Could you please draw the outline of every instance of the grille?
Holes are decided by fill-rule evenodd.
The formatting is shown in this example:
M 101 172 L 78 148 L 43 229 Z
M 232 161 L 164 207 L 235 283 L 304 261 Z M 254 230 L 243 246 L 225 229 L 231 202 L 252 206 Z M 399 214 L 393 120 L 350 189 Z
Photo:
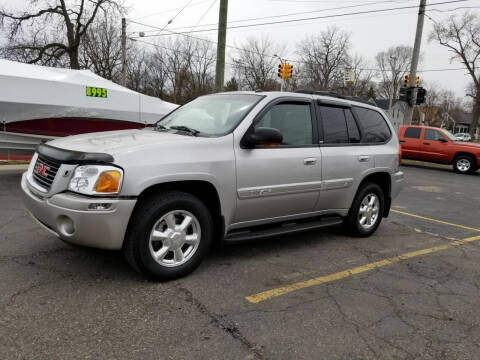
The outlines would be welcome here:
M 49 190 L 57 173 L 61 163 L 56 161 L 39 155 L 34 167 L 33 174 L 33 179 L 40 185 L 47 190 Z M 46 174 L 46 176 L 40 174 L 42 173 Z

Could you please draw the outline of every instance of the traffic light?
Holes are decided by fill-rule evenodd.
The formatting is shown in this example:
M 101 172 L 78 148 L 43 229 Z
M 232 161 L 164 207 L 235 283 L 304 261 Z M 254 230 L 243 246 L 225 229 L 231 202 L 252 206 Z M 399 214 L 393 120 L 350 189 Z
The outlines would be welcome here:
M 419 76 L 416 76 L 415 79 L 414 87 L 418 87 L 419 81 Z
M 285 79 L 290 78 L 292 77 L 293 71 L 293 66 L 290 64 L 285 64 L 284 77 Z
M 283 79 L 291 78 L 293 74 L 293 66 L 290 64 L 286 63 L 282 63 L 278 65 L 278 77 L 282 78 Z
M 424 103 L 425 103 L 426 91 L 427 90 L 422 87 L 419 87 L 417 91 L 417 94 L 416 105 L 420 105 Z
M 410 84 L 410 75 L 405 75 L 404 86 L 406 88 L 408 88 Z

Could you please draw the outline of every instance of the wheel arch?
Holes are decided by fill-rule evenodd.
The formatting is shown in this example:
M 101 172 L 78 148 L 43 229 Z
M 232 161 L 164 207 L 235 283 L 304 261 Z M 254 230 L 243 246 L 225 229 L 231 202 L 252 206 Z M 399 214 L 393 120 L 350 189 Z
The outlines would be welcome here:
M 468 156 L 472 158 L 475 162 L 476 164 L 476 157 L 474 153 L 471 153 L 467 151 L 456 151 L 452 158 L 452 163 L 454 163 L 455 159 L 460 156 Z M 478 165 L 477 163 L 476 165 Z
M 390 211 L 391 201 L 391 188 L 392 182 L 390 173 L 383 171 L 379 171 L 377 172 L 371 173 L 364 177 L 360 183 L 357 192 L 364 184 L 369 182 L 377 184 L 382 189 L 384 196 L 384 202 L 383 217 L 388 217 Z
M 192 195 L 200 199 L 207 207 L 210 211 L 214 222 L 215 236 L 215 241 L 223 239 L 225 224 L 218 189 L 211 182 L 204 180 L 179 180 L 173 181 L 163 182 L 151 185 L 146 188 L 138 195 L 138 199 L 131 217 L 135 214 L 135 210 L 140 206 L 144 199 L 148 198 L 151 195 L 167 191 L 181 191 Z

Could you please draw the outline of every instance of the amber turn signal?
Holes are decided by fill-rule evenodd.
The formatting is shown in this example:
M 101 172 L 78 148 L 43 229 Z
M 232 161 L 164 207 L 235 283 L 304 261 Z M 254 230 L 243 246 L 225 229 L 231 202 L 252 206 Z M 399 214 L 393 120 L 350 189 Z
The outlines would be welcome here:
M 102 173 L 99 177 L 97 181 L 96 188 L 96 192 L 103 193 L 117 193 L 120 187 L 121 173 L 118 171 L 107 171 Z

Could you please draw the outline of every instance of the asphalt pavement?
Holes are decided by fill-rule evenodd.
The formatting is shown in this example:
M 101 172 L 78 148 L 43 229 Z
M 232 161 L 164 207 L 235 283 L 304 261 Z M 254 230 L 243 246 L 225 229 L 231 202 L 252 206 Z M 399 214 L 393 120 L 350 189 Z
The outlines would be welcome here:
M 197 271 L 185 278 L 167 283 L 156 283 L 145 280 L 130 269 L 120 253 L 75 247 L 63 243 L 37 225 L 24 210 L 20 200 L 20 170 L 0 171 L 0 359 L 346 359 L 477 359 L 480 348 L 480 268 L 479 173 L 472 176 L 458 175 L 449 170 L 410 164 L 404 167 L 407 183 L 403 193 L 394 202 L 391 217 L 386 218 L 375 235 L 364 240 L 346 236 L 340 227 L 229 246 L 210 255 Z

